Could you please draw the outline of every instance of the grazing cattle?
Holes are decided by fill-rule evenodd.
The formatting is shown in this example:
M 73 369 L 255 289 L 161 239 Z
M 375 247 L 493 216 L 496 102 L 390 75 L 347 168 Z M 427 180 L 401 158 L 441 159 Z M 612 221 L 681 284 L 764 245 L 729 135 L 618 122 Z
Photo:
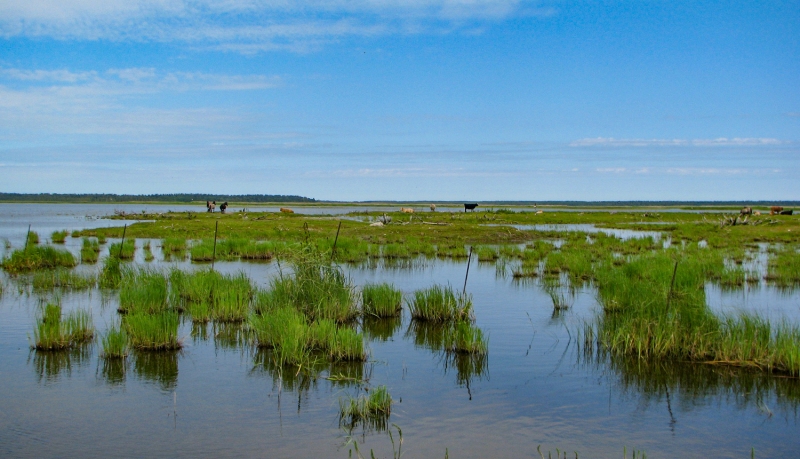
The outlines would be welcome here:
M 789 209 L 790 210 L 784 210 L 780 212 L 780 215 L 791 215 L 793 214 L 793 210 Z
M 433 211 L 431 212 L 436 211 L 436 205 L 434 204 L 430 204 L 430 210 Z
M 771 206 L 770 209 L 770 215 L 775 215 L 779 214 L 784 210 L 782 206 Z
M 479 205 L 476 203 L 465 203 L 464 205 L 465 211 L 470 210 L 474 211 L 474 209 Z
M 413 208 L 401 207 L 401 212 L 406 213 L 414 213 L 414 209 Z
M 216 205 L 215 201 L 210 201 L 212 202 L 207 201 L 207 212 L 214 212 L 215 207 L 216 209 Z
M 293 214 L 294 212 L 292 209 L 288 208 L 281 207 L 280 210 L 280 212 L 284 213 Z
M 759 211 L 754 211 L 753 215 L 758 216 L 762 215 L 761 214 L 761 212 Z
M 226 201 L 227 202 L 223 202 L 220 206 L 221 213 L 223 213 L 224 214 L 228 206 L 228 202 Z
M 743 207 L 740 211 L 740 215 L 744 216 L 745 215 L 752 215 L 753 213 L 752 207 Z

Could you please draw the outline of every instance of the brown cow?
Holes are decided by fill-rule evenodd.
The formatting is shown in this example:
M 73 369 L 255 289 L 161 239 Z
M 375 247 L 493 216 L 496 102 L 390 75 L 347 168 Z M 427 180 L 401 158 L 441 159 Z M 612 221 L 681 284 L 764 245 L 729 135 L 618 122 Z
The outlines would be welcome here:
M 771 206 L 770 209 L 770 215 L 775 215 L 779 214 L 783 211 L 783 207 L 781 206 Z
M 401 212 L 406 213 L 414 213 L 414 209 L 413 208 L 401 207 Z
M 292 214 L 295 212 L 292 209 L 288 208 L 281 207 L 279 212 Z

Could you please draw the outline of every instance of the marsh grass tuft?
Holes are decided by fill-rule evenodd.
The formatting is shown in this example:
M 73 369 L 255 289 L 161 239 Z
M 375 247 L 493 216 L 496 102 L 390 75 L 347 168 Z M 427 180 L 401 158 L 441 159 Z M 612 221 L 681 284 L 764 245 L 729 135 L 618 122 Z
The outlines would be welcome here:
M 122 319 L 122 327 L 129 338 L 129 342 L 133 348 L 138 350 L 161 351 L 181 349 L 182 344 L 178 336 L 178 329 L 180 321 L 178 313 L 173 311 L 167 311 L 156 314 L 150 314 L 139 312 L 125 315 Z
M 100 246 L 98 242 L 87 237 L 84 237 L 82 242 L 81 255 L 81 263 L 93 264 L 97 262 L 99 258 Z
M 399 315 L 402 309 L 402 292 L 394 287 L 393 284 L 383 283 L 381 284 L 367 284 L 362 289 L 362 313 L 366 316 L 378 317 L 379 318 L 391 317 Z
M 64 244 L 68 235 L 69 235 L 69 231 L 67 230 L 63 230 L 61 231 L 54 231 L 51 235 L 51 239 L 52 243 L 59 244 Z
M 128 337 L 125 329 L 118 325 L 108 329 L 106 333 L 103 335 L 101 343 L 102 347 L 102 354 L 105 359 L 121 359 L 127 357 L 128 353 Z
M 212 320 L 223 322 L 240 322 L 245 320 L 250 312 L 250 304 L 256 291 L 247 276 L 241 272 L 235 275 L 225 275 L 212 270 L 201 270 L 190 274 L 179 270 L 173 270 L 170 274 L 170 296 L 173 304 L 188 311 L 195 322 L 205 322 Z
M 168 301 L 168 285 L 166 276 L 162 272 L 149 269 L 140 268 L 127 270 L 123 272 L 120 284 L 120 300 L 119 313 L 137 313 L 156 314 L 167 310 L 169 306 Z
M 381 385 L 376 387 L 369 391 L 368 395 L 361 395 L 355 398 L 351 397 L 344 398 L 340 398 L 339 403 L 339 416 L 340 424 L 348 426 L 352 428 L 359 423 L 363 423 L 367 426 L 380 430 L 384 430 L 389 417 L 391 413 L 391 408 L 393 401 L 385 385 Z
M 79 274 L 64 268 L 58 268 L 54 270 L 49 270 L 37 271 L 33 274 L 32 283 L 34 290 L 51 290 L 58 288 L 77 290 L 83 290 L 93 288 L 97 282 L 96 276 L 89 274 Z
M 125 260 L 133 260 L 136 248 L 134 240 L 127 239 L 122 243 L 112 243 L 109 247 L 109 257 L 119 258 Z
M 415 291 L 413 297 L 409 302 L 409 309 L 413 319 L 422 321 L 441 322 L 446 322 L 456 320 L 472 320 L 472 299 L 470 294 L 464 295 L 454 293 L 450 285 L 445 286 L 435 285 L 427 289 L 419 290 Z
M 34 330 L 34 343 L 32 347 L 38 350 L 63 350 L 91 341 L 94 335 L 94 328 L 92 324 L 91 315 L 87 310 L 74 310 L 63 319 L 61 307 L 58 303 L 47 303 L 40 308 Z
M 5 258 L 2 262 L 2 267 L 8 272 L 13 274 L 43 269 L 53 269 L 59 267 L 65 267 L 69 268 L 74 267 L 77 263 L 75 258 L 70 252 L 49 246 L 30 246 L 26 249 L 20 249 L 13 251 L 10 257 Z

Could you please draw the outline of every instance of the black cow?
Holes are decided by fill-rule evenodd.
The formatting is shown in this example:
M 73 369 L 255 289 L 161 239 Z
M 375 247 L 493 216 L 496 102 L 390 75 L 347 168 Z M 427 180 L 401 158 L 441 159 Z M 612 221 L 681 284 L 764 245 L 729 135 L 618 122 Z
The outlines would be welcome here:
M 476 203 L 465 203 L 464 205 L 465 211 L 470 210 L 474 211 L 474 209 L 479 205 Z
M 226 201 L 227 202 L 223 202 L 220 206 L 221 213 L 223 213 L 224 214 L 228 206 L 228 202 Z
M 789 209 L 791 210 L 784 210 L 780 211 L 780 215 L 793 215 L 793 210 Z

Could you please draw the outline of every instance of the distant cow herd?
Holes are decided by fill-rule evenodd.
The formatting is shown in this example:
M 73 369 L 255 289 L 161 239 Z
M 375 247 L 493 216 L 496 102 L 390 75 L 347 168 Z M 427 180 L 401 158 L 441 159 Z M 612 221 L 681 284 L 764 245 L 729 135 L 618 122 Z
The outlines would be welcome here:
M 793 209 L 785 209 L 781 206 L 770 206 L 770 215 L 793 215 Z M 740 211 L 741 216 L 753 215 L 757 216 L 762 214 L 758 210 L 754 211 L 751 207 L 743 207 Z

